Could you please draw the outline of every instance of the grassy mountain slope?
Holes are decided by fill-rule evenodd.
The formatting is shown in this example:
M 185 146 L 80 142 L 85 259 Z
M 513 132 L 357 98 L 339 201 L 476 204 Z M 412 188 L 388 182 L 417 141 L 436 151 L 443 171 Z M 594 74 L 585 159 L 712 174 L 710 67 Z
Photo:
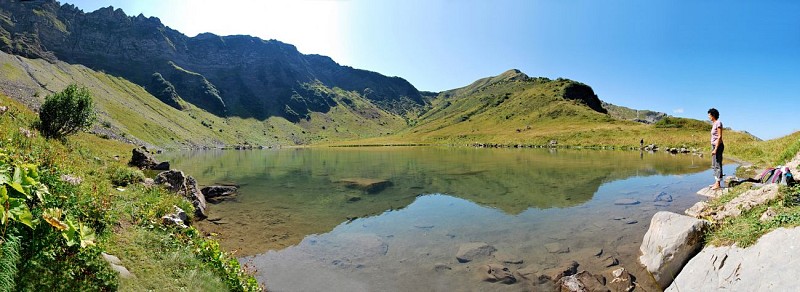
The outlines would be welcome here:
M 326 112 L 312 112 L 305 118 L 294 124 L 281 117 L 272 117 L 264 121 L 235 117 L 225 118 L 214 115 L 187 103 L 183 111 L 174 108 L 151 95 L 143 88 L 124 79 L 92 70 L 80 65 L 72 65 L 61 62 L 50 63 L 40 59 L 29 59 L 0 52 L 0 90 L 36 109 L 47 94 L 60 90 L 70 83 L 77 83 L 88 87 L 93 94 L 97 107 L 100 122 L 95 130 L 107 135 L 138 143 L 142 142 L 172 148 L 240 144 L 263 145 L 297 145 L 336 140 L 357 139 L 394 132 L 405 126 L 405 120 L 376 106 L 357 93 L 328 88 L 319 83 L 304 84 L 305 91 L 326 97 L 337 103 Z
M 672 117 L 651 125 L 620 119 L 591 107 L 592 103 L 599 101 L 588 86 L 571 80 L 563 79 L 531 78 L 516 70 L 510 70 L 500 75 L 479 80 L 468 86 L 440 93 L 431 103 L 431 109 L 410 122 L 413 126 L 388 137 L 380 137 L 349 142 L 353 144 L 392 144 L 397 143 L 450 144 L 465 145 L 475 143 L 490 143 L 508 145 L 546 145 L 553 139 L 560 145 L 592 147 L 601 146 L 638 147 L 641 139 L 647 144 L 654 143 L 661 146 L 707 148 L 710 125 L 702 121 Z M 758 139 L 748 134 L 730 131 L 726 133 L 726 140 L 736 144 L 749 143 Z M 570 88 L 585 88 L 582 95 L 570 94 Z
M 667 116 L 667 113 L 658 112 L 647 110 L 639 110 L 626 107 L 603 102 L 602 104 L 605 109 L 610 113 L 608 114 L 618 119 L 626 120 L 650 124 L 655 123 Z

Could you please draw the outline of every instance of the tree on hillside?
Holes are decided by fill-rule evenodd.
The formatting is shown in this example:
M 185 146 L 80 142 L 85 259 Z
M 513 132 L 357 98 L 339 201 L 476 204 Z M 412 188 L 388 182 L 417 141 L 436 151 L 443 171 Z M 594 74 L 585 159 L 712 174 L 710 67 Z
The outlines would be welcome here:
M 61 138 L 89 128 L 94 123 L 96 116 L 92 99 L 91 94 L 86 87 L 75 84 L 71 84 L 62 91 L 47 96 L 40 110 L 39 115 L 40 120 L 39 129 L 45 137 L 54 138 Z

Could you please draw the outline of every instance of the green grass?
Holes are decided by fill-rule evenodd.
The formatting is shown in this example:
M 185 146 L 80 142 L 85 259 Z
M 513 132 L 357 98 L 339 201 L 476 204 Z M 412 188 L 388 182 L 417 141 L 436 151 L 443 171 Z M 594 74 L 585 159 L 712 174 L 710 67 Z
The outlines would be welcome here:
M 252 291 L 258 288 L 253 277 L 245 274 L 233 258 L 219 250 L 215 242 L 204 238 L 193 228 L 183 230 L 161 227 L 160 217 L 179 206 L 192 215 L 192 204 L 182 198 L 159 187 L 148 187 L 137 183 L 141 178 L 141 172 L 127 167 L 133 145 L 105 139 L 86 133 L 70 136 L 63 141 L 44 139 L 32 126 L 37 119 L 36 115 L 22 104 L 0 94 L 0 104 L 10 108 L 0 118 L 0 150 L 4 159 L 16 165 L 30 163 L 38 166 L 41 181 L 56 199 L 28 202 L 34 217 L 39 223 L 32 229 L 13 221 L 1 227 L 9 232 L 2 236 L 21 236 L 21 259 L 16 266 L 20 269 L 13 278 L 18 290 L 84 291 L 89 290 L 123 290 L 127 291 L 162 290 Z M 69 246 L 60 232 L 43 220 L 43 209 L 57 207 L 95 233 L 94 246 Z M 114 254 L 138 277 L 121 281 L 100 256 L 102 250 Z M 61 180 L 63 174 L 81 178 L 80 185 L 72 185 Z M 20 128 L 29 129 L 37 135 L 29 138 L 20 133 Z M 130 184 L 119 191 L 115 186 L 122 182 Z M 0 273 L 9 269 L 1 268 Z
M 752 245 L 763 235 L 771 231 L 781 227 L 789 227 L 800 226 L 800 206 L 798 206 L 798 196 L 800 196 L 800 187 L 790 188 L 782 186 L 780 198 L 764 205 L 757 206 L 750 210 L 746 211 L 741 215 L 732 219 L 728 219 L 715 225 L 711 232 L 706 235 L 706 240 L 707 244 L 718 246 L 735 244 L 742 247 L 746 247 Z M 776 211 L 777 215 L 770 220 L 763 222 L 760 221 L 760 217 L 769 207 Z
M 132 274 L 136 275 L 136 279 L 120 279 L 120 291 L 224 291 L 228 289 L 219 277 L 209 270 L 204 268 L 201 260 L 194 256 L 191 245 L 187 245 L 175 241 L 171 232 L 156 227 L 152 228 L 133 226 L 114 234 L 109 240 L 116 243 L 108 246 L 108 252 L 122 257 L 122 265 L 127 267 Z

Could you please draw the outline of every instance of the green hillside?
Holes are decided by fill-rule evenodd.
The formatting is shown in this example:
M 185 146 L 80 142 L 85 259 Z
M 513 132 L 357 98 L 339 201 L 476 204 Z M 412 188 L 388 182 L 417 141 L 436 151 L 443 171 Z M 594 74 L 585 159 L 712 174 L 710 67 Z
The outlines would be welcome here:
M 669 117 L 651 125 L 636 122 L 616 117 L 598 106 L 601 102 L 588 85 L 566 79 L 532 78 L 517 70 L 509 70 L 500 75 L 479 80 L 466 87 L 443 92 L 431 101 L 431 108 L 417 118 L 410 121 L 411 127 L 400 131 L 396 135 L 344 142 L 347 144 L 405 144 L 409 143 L 469 145 L 480 143 L 511 145 L 548 145 L 552 140 L 563 146 L 602 147 L 639 147 L 641 139 L 646 144 L 655 144 L 668 147 L 707 148 L 710 125 L 706 122 L 682 118 Z M 733 131 L 726 133 L 726 140 L 736 144 L 749 143 L 757 140 L 753 135 Z
M 255 145 L 303 145 L 324 142 L 357 139 L 385 135 L 405 127 L 405 120 L 376 106 L 357 93 L 328 88 L 319 83 L 303 84 L 306 91 L 334 100 L 337 104 L 325 112 L 313 112 L 294 124 L 281 117 L 271 117 L 263 121 L 252 118 L 228 117 L 219 117 L 185 102 L 178 97 L 184 110 L 179 110 L 151 95 L 143 88 L 124 79 L 95 71 L 80 65 L 72 65 L 61 62 L 50 63 L 40 59 L 29 59 L 0 52 L 0 90 L 33 108 L 37 108 L 47 94 L 61 90 L 72 82 L 88 87 L 93 94 L 98 110 L 99 122 L 94 131 L 103 135 L 134 143 L 155 145 L 160 147 L 175 148 L 250 144 Z
M 647 110 L 639 110 L 626 107 L 603 102 L 602 105 L 608 112 L 612 116 L 618 119 L 626 120 L 650 124 L 655 123 L 668 116 L 666 113 L 658 112 Z

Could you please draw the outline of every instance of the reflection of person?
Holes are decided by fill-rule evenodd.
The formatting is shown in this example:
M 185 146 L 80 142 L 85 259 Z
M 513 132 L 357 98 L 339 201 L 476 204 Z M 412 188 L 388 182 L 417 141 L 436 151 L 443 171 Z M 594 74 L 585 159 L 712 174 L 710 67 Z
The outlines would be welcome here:
M 711 143 L 712 149 L 711 153 L 712 159 L 712 167 L 715 179 L 715 183 L 711 189 L 714 190 L 721 188 L 722 172 L 722 163 L 724 148 L 723 135 L 723 126 L 719 118 L 719 110 L 712 108 L 708 110 L 709 119 L 712 123 L 711 136 Z

